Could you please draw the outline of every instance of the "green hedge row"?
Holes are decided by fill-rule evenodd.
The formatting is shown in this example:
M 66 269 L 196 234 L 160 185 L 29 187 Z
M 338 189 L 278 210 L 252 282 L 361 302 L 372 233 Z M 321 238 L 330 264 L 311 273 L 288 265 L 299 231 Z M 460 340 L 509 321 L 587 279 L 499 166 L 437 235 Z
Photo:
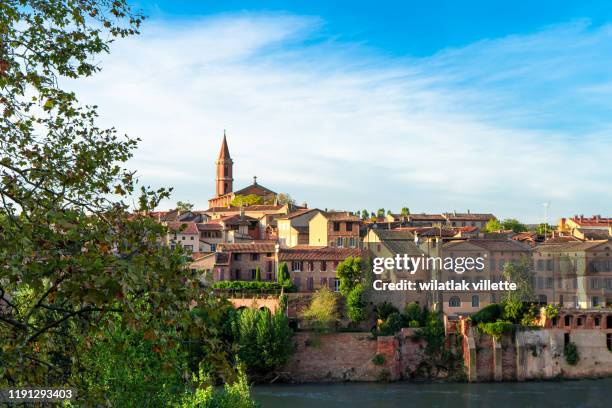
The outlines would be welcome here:
M 213 284 L 213 289 L 221 289 L 244 290 L 253 290 L 272 291 L 281 290 L 282 286 L 276 282 L 247 281 L 218 281 Z M 289 286 L 284 286 L 285 290 L 289 289 Z

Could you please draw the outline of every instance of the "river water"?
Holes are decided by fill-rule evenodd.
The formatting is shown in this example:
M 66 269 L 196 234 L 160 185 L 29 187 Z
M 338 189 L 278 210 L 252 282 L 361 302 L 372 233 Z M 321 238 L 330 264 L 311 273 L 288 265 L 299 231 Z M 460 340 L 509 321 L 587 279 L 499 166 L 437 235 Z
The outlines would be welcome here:
M 298 408 L 313 407 L 317 408 L 340 407 L 346 408 L 429 407 L 475 408 L 486 407 L 502 408 L 509 407 L 556 407 L 603 407 L 612 408 L 612 378 L 595 380 L 506 383 L 455 383 L 433 384 L 398 383 L 385 384 L 371 383 L 313 384 L 301 385 L 277 385 L 255 386 L 252 391 L 255 400 L 261 403 L 262 408 Z

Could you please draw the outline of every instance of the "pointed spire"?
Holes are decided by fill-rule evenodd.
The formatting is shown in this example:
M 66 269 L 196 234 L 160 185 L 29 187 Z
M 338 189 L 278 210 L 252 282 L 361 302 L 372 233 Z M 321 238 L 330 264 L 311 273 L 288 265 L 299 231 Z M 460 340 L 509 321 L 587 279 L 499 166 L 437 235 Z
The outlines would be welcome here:
M 229 150 L 226 139 L 226 133 L 224 129 L 224 132 L 222 144 L 218 160 L 229 159 L 230 159 L 230 155 Z

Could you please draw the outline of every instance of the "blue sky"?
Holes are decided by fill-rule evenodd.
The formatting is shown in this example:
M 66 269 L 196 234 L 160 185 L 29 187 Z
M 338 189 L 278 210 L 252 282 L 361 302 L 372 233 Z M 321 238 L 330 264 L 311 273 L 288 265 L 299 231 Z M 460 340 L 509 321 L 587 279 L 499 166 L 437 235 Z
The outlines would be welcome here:
M 316 207 L 354 210 L 409 207 L 413 212 L 482 211 L 535 223 L 543 218 L 543 202 L 550 202 L 550 219 L 576 214 L 610 214 L 612 169 L 612 23 L 612 5 L 602 1 L 538 2 L 430 1 L 426 2 L 306 1 L 138 1 L 149 17 L 139 37 L 117 42 L 101 61 L 102 73 L 75 85 L 85 102 L 99 104 L 103 122 L 143 140 L 132 164 L 145 184 L 175 186 L 175 196 L 164 205 L 171 207 L 176 200 L 188 200 L 203 209 L 214 190 L 214 164 L 223 130 L 227 129 L 230 150 L 235 161 L 236 188 L 243 187 L 256 175 L 262 184 Z

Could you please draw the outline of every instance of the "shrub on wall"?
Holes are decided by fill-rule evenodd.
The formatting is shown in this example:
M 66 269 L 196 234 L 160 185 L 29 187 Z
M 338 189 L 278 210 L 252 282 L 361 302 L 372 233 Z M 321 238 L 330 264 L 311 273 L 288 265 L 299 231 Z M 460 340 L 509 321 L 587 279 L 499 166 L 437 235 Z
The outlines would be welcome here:
M 387 318 L 380 326 L 379 330 L 379 334 L 383 336 L 392 335 L 396 333 L 401 330 L 402 324 L 402 318 L 400 314 L 396 312 L 390 314 Z
M 366 304 L 363 285 L 357 284 L 350 292 L 347 298 L 347 315 L 350 320 L 355 323 L 361 322 L 366 319 L 366 314 L 365 310 Z
M 391 303 L 385 301 L 385 302 L 380 303 L 376 306 L 376 310 L 375 308 L 377 318 L 382 320 L 386 320 L 388 316 L 394 313 L 398 313 L 399 315 L 399 310 Z
M 470 318 L 474 325 L 477 325 L 481 323 L 489 323 L 494 322 L 501 316 L 503 311 L 501 305 L 496 303 L 488 305 L 483 308 L 479 311 L 473 314 Z
M 282 285 L 278 283 L 274 282 L 246 281 L 220 281 L 213 284 L 213 289 L 245 290 L 262 291 L 280 291 L 282 288 L 286 291 L 290 291 L 294 289 L 291 284 L 287 285 Z
M 385 363 L 385 359 L 383 355 L 379 354 L 376 354 L 372 359 L 372 363 L 375 365 L 380 366 L 384 364 Z
M 564 355 L 567 363 L 571 365 L 575 365 L 578 363 L 579 359 L 579 354 L 575 343 L 571 342 L 567 343 L 564 349 Z
M 336 323 L 339 318 L 337 303 L 337 296 L 326 287 L 323 287 L 314 293 L 309 307 L 303 311 L 301 317 L 310 322 L 314 328 L 320 331 L 328 331 L 333 330 Z
M 511 322 L 501 321 L 496 321 L 498 322 L 481 323 L 477 326 L 482 332 L 490 335 L 496 340 L 500 340 L 502 335 L 505 333 L 512 333 L 514 326 Z

